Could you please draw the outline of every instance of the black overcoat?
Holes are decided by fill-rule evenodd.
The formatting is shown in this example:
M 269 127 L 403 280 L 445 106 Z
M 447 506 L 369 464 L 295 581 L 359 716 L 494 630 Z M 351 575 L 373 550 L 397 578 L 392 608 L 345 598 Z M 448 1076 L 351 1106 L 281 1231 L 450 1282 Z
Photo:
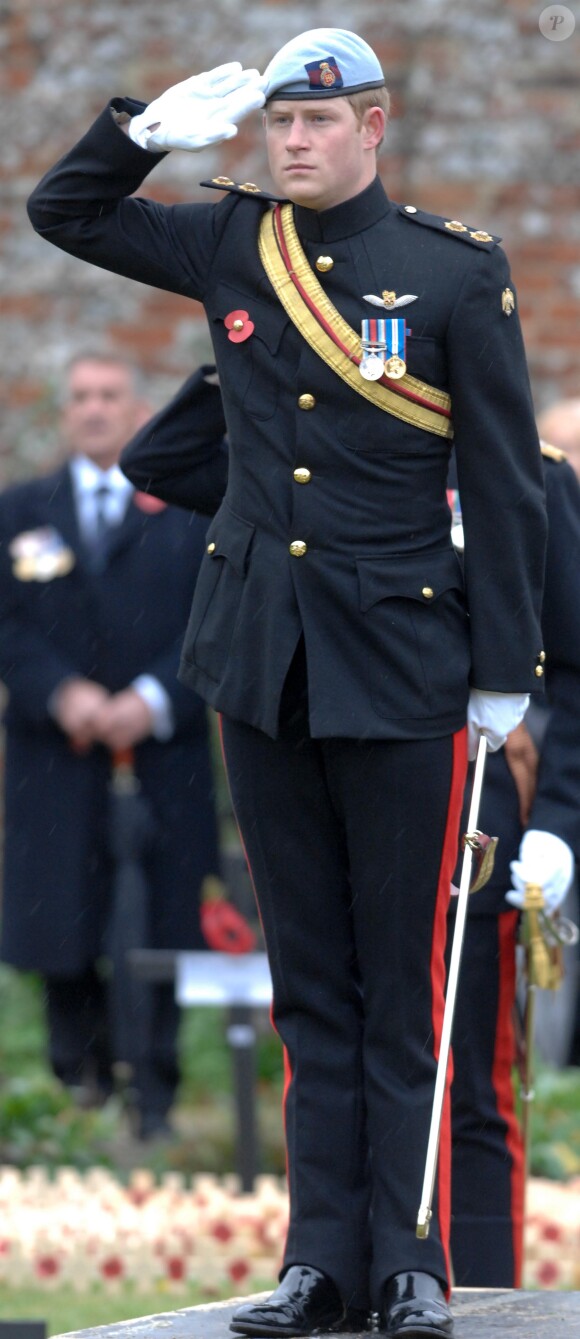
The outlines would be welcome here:
M 75 975 L 99 955 L 108 907 L 110 872 L 106 867 L 106 789 L 112 760 L 101 745 L 79 757 L 52 719 L 47 704 L 61 680 L 73 674 L 94 679 L 113 692 L 123 689 L 140 673 L 155 675 L 170 697 L 175 725 L 174 737 L 165 744 L 149 739 L 136 747 L 136 769 L 154 810 L 158 833 L 147 864 L 151 894 L 152 943 L 159 947 L 202 947 L 198 911 L 198 888 L 205 873 L 217 869 L 216 832 L 205 703 L 177 680 L 180 647 L 205 540 L 206 520 L 167 507 L 153 513 L 143 511 L 135 494 L 119 527 L 112 533 L 107 564 L 99 576 L 90 571 L 78 530 L 68 465 L 51 475 L 8 488 L 0 498 L 0 675 L 6 687 L 5 848 L 1 956 L 18 967 L 55 975 Z M 13 542 L 17 536 L 51 526 L 72 563 L 70 570 L 46 579 L 22 579 Z
M 449 444 L 444 438 L 394 418 L 354 393 L 302 338 L 281 306 L 258 258 L 258 229 L 269 199 L 253 190 L 234 188 L 217 204 L 164 205 L 132 195 L 159 158 L 133 145 L 107 109 L 76 147 L 46 175 L 29 200 L 29 214 L 38 233 L 65 250 L 120 274 L 203 301 L 206 308 L 222 390 L 231 453 L 226 497 L 211 525 L 182 657 L 181 677 L 223 713 L 276 735 L 281 690 L 300 635 L 304 632 L 308 669 L 310 729 L 313 737 L 431 738 L 463 726 L 469 687 L 523 693 L 537 686 L 545 525 L 541 462 L 517 312 L 509 314 L 502 296 L 511 283 L 507 261 L 496 240 L 473 228 L 389 201 L 378 178 L 358 196 L 321 213 L 298 207 L 293 210 L 298 234 L 312 267 L 322 254 L 333 262 L 319 277 L 328 296 L 355 331 L 363 318 L 376 313 L 363 296 L 390 290 L 417 297 L 405 310 L 412 333 L 408 341 L 408 372 L 451 395 L 467 548 L 464 578 L 451 546 L 446 487 Z M 225 318 L 245 310 L 254 327 L 250 338 L 234 344 Z M 112 105 L 134 115 L 143 105 L 126 99 Z M 296 467 L 310 471 L 306 485 L 294 476 Z M 298 539 L 306 546 L 297 557 L 289 546 Z

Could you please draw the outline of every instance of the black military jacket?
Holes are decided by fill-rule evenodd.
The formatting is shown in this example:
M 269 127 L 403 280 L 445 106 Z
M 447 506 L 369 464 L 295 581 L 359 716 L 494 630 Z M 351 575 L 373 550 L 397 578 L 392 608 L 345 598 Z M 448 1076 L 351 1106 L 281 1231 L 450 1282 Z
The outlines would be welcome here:
M 542 619 L 546 656 L 546 685 L 549 710 L 547 727 L 542 741 L 537 789 L 529 820 L 529 827 L 554 833 L 567 841 L 580 861 L 580 488 L 574 471 L 557 450 L 553 456 L 546 454 L 543 458 L 549 526 Z
M 447 440 L 394 418 L 353 392 L 301 337 L 280 304 L 258 258 L 258 229 L 270 198 L 236 187 L 216 204 L 167 205 L 131 196 L 160 157 L 135 147 L 106 110 L 76 148 L 47 174 L 29 201 L 30 220 L 42 235 L 66 251 L 129 277 L 201 300 L 206 308 L 221 384 L 230 448 L 227 494 L 208 532 L 208 551 L 197 583 L 180 676 L 219 710 L 276 735 L 281 687 L 301 632 L 306 642 L 311 729 L 313 736 L 436 737 L 464 724 L 469 683 L 483 689 L 525 692 L 536 685 L 545 524 L 541 463 L 517 312 L 504 313 L 502 295 L 511 282 L 506 259 L 494 240 L 476 240 L 471 229 L 453 232 L 439 219 L 389 201 L 378 178 L 360 195 L 321 214 L 298 206 L 294 212 L 298 234 L 311 265 L 323 253 L 333 266 L 318 276 L 332 302 L 356 332 L 363 317 L 376 314 L 362 295 L 390 290 L 418 295 L 405 310 L 412 331 L 407 348 L 408 372 L 450 393 L 467 545 L 464 579 L 451 545 L 446 487 L 449 447 Z M 241 309 L 253 324 L 252 337 L 234 344 L 225 319 Z M 134 114 L 142 104 L 116 103 Z
M 546 693 L 544 698 L 534 697 L 525 721 L 537 744 L 540 755 L 536 791 L 527 823 L 528 828 L 551 832 L 568 843 L 580 860 L 580 489 L 577 478 L 561 452 L 547 446 L 543 459 L 548 521 L 548 537 L 542 617 L 542 627 L 546 659 L 544 664 Z M 490 882 L 472 898 L 470 914 L 493 914 L 512 910 L 504 895 L 511 886 L 510 861 L 517 858 L 523 830 L 516 786 L 506 760 L 504 749 L 488 756 L 479 820 L 479 827 L 500 839 Z M 468 785 L 460 830 L 467 829 L 469 791 Z M 458 884 L 462 866 L 459 860 L 454 877 Z

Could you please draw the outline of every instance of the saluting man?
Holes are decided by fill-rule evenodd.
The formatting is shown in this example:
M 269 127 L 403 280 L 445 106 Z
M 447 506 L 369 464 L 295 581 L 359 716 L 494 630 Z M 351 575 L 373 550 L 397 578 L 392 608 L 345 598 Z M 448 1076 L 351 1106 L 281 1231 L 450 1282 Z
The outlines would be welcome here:
M 279 50 L 263 76 L 231 64 L 185 81 L 149 105 L 116 98 L 77 146 L 39 184 L 28 206 L 35 228 L 55 244 L 100 266 L 203 301 L 212 332 L 230 445 L 227 491 L 210 528 L 182 658 L 181 677 L 220 711 L 230 785 L 258 896 L 272 972 L 275 1019 L 287 1056 L 286 1123 L 291 1220 L 279 1287 L 266 1302 L 239 1307 L 231 1325 L 239 1334 L 293 1335 L 363 1326 L 371 1305 L 390 1336 L 449 1335 L 449 1111 L 447 1102 L 432 1226 L 428 1240 L 417 1241 L 416 1227 L 442 1018 L 446 913 L 468 752 L 481 730 L 495 748 L 519 720 L 542 671 L 539 613 L 545 534 L 541 462 L 513 289 L 498 239 L 482 229 L 389 201 L 375 163 L 389 108 L 383 73 L 374 51 L 356 34 L 328 27 L 303 33 Z M 274 195 L 218 177 L 213 184 L 226 192 L 218 203 L 167 206 L 131 196 L 165 149 L 196 149 L 235 135 L 238 120 L 262 104 Z M 446 479 L 451 440 L 456 446 L 466 539 L 464 575 L 451 545 Z

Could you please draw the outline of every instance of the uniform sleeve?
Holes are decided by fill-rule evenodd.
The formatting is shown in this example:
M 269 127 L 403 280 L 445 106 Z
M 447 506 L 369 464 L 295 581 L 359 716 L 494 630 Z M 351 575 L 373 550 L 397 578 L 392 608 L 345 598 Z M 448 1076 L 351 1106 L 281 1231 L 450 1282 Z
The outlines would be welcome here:
M 549 524 L 545 590 L 542 619 L 546 651 L 546 676 L 550 709 L 548 723 L 542 746 L 536 796 L 530 819 L 530 827 L 555 833 L 568 843 L 580 860 L 580 485 L 569 464 L 548 462 L 546 466 L 546 492 Z
M 472 645 L 472 685 L 480 689 L 504 692 L 528 692 L 539 687 L 535 671 L 542 646 L 540 616 L 546 536 L 546 521 L 541 458 L 517 309 L 507 316 L 502 309 L 502 292 L 512 284 L 505 255 L 498 247 L 474 257 L 474 266 L 464 281 L 448 327 L 448 361 L 458 478 L 465 538 L 465 576 Z
M 165 205 L 133 195 L 164 154 L 154 154 L 140 148 L 119 128 L 108 106 L 76 146 L 45 175 L 28 200 L 28 212 L 33 227 L 43 238 L 70 254 L 120 275 L 201 300 L 219 234 L 214 225 L 215 206 L 198 204 Z M 146 105 L 120 99 L 116 105 L 134 114 Z
M 206 365 L 191 375 L 170 402 L 135 435 L 123 450 L 120 461 L 122 470 L 137 488 L 165 501 L 200 513 L 205 516 L 213 516 L 221 504 L 227 484 L 228 454 L 224 436 L 226 428 L 219 387 L 207 381 L 205 376 L 215 373 L 215 367 Z
M 186 622 L 177 637 L 140 665 L 139 673 L 156 679 L 165 691 L 170 701 L 175 735 L 183 731 L 204 733 L 207 727 L 207 714 L 205 704 L 196 692 L 179 681 L 178 672 L 182 650 Z M 187 568 L 187 583 L 189 587 L 186 604 L 191 597 L 205 550 L 207 523 L 202 517 L 192 516 L 189 524 L 187 542 L 180 551 L 179 562 Z M 184 593 L 182 580 L 179 581 L 179 591 Z

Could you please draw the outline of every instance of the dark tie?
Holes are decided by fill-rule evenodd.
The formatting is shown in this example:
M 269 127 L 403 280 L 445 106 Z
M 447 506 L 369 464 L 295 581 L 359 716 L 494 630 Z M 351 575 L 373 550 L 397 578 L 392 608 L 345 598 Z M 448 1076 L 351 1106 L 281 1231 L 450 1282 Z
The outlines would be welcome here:
M 112 491 L 107 485 L 101 484 L 94 492 L 95 505 L 94 518 L 94 523 L 91 535 L 86 539 L 86 546 L 89 559 L 89 566 L 93 572 L 99 572 L 103 570 L 106 564 L 108 553 L 108 543 L 111 525 L 108 515 L 108 501 Z

